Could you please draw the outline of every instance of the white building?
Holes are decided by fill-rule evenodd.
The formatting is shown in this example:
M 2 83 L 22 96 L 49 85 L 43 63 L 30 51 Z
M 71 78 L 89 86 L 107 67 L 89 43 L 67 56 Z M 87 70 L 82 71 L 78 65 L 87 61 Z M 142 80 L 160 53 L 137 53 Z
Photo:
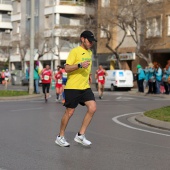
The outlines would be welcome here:
M 78 45 L 81 31 L 85 29 L 86 23 L 85 16 L 91 16 L 95 13 L 94 6 L 87 6 L 84 0 L 48 0 L 35 0 L 35 59 L 36 61 L 40 53 L 43 56 L 39 59 L 40 61 L 40 67 L 44 66 L 45 64 L 49 64 L 55 69 L 59 62 L 62 66 L 64 64 L 69 52 L 71 48 Z M 22 60 L 24 64 L 23 66 L 27 67 L 27 63 L 30 59 L 29 46 L 31 11 L 31 0 L 13 0 L 13 12 L 11 18 L 13 27 L 12 38 L 13 49 L 11 54 L 10 61 L 12 70 L 21 68 Z M 90 1 L 93 2 L 93 0 Z
M 12 28 L 11 19 L 11 15 L 12 9 L 11 0 L 0 0 L 0 61 L 6 62 L 9 56 L 10 44 L 10 37 Z

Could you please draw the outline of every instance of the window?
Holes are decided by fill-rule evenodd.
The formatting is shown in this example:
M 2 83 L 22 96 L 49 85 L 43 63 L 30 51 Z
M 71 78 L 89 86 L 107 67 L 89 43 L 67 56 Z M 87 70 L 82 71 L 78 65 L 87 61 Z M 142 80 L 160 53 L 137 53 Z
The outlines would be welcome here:
M 168 18 L 167 24 L 167 28 L 168 26 L 167 31 L 167 35 L 170 36 L 170 15 L 168 15 L 167 20 Z
M 101 0 L 101 6 L 104 7 L 109 7 L 110 3 L 110 0 Z
M 126 34 L 127 36 L 131 36 L 131 29 L 128 25 L 126 28 Z
M 147 38 L 154 37 L 158 37 L 162 36 L 162 20 L 161 16 L 156 17 L 152 18 L 151 18 L 147 20 L 146 25 L 146 30 L 147 28 L 146 32 L 146 36 Z
M 17 23 L 17 28 L 16 33 L 20 33 L 20 23 Z
M 133 4 L 133 0 L 129 0 L 127 1 L 128 5 L 129 5 Z
M 101 26 L 101 31 L 100 31 L 100 38 L 106 38 L 107 37 L 107 32 L 105 30 L 108 30 L 109 31 L 109 26 Z M 105 29 L 105 30 L 104 30 Z
M 147 2 L 152 3 L 161 2 L 163 0 L 147 0 Z

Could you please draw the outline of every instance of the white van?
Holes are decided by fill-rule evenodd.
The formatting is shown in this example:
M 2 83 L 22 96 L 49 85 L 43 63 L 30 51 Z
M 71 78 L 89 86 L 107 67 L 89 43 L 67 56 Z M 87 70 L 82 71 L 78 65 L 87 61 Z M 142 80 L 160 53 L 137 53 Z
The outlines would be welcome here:
M 106 70 L 108 74 L 109 75 L 105 77 L 105 84 L 104 88 L 106 89 L 110 89 L 112 91 L 116 90 L 118 88 L 126 88 L 128 90 L 132 90 L 130 89 L 134 86 L 133 81 L 133 75 L 132 71 L 128 70 Z

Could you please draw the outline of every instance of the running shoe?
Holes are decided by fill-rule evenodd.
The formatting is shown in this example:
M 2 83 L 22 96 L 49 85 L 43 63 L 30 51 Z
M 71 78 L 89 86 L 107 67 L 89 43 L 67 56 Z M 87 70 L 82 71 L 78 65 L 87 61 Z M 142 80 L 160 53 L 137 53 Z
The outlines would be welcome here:
M 56 144 L 62 147 L 69 147 L 70 145 L 66 140 L 64 137 L 64 136 L 59 137 L 58 135 L 55 141 Z
M 75 141 L 85 146 L 88 146 L 92 144 L 89 140 L 86 139 L 85 135 L 82 135 L 78 136 L 78 133 L 77 133 L 74 139 Z

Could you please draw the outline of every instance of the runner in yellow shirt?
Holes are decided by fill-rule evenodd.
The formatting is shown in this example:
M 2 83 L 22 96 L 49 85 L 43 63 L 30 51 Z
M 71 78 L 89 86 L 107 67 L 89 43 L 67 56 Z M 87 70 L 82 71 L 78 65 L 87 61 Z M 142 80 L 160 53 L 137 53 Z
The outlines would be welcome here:
M 65 102 L 64 107 L 65 105 L 66 109 L 65 113 L 62 118 L 60 128 L 60 132 L 56 139 L 55 143 L 61 146 L 67 147 L 71 145 L 66 141 L 64 136 L 65 132 L 65 130 L 70 119 L 74 112 L 76 107 L 80 104 L 87 107 L 87 112 L 85 116 L 81 127 L 79 132 L 76 135 L 74 139 L 77 142 L 82 144 L 83 145 L 88 146 L 92 144 L 89 140 L 86 139 L 85 134 L 87 128 L 96 110 L 96 104 L 94 95 L 90 87 L 89 82 L 89 78 L 91 75 L 92 56 L 92 52 L 90 49 L 93 45 L 95 40 L 96 41 L 97 41 L 94 37 L 93 33 L 90 31 L 85 31 L 80 35 L 81 45 L 71 50 L 69 55 L 67 59 L 65 69 L 68 74 L 67 75 L 68 77 L 64 92 L 65 92 Z

